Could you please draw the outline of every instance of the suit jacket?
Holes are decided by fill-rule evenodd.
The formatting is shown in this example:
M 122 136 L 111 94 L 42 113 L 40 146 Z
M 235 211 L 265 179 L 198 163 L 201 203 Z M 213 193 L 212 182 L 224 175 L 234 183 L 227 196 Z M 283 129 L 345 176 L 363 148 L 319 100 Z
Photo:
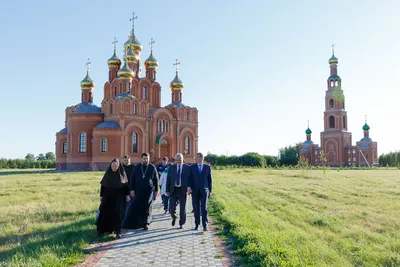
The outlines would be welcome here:
M 178 165 L 174 164 L 168 168 L 168 172 L 166 188 L 166 192 L 170 192 L 171 194 L 174 192 L 177 175 Z M 191 172 L 189 166 L 185 164 L 182 164 L 181 177 L 181 188 L 183 192 L 187 192 L 188 182 Z
M 199 190 L 203 192 L 207 190 L 212 193 L 212 179 L 211 168 L 209 165 L 203 164 L 202 170 L 200 174 L 200 172 L 197 164 L 194 164 L 190 166 L 191 170 L 191 173 L 189 181 L 189 187 L 193 190 L 191 191 L 195 191 Z

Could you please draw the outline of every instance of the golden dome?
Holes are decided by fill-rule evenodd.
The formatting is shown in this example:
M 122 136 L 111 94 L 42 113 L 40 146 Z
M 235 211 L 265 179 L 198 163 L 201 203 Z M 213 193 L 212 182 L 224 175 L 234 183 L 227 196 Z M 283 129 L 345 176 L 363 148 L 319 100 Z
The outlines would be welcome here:
M 179 79 L 178 74 L 178 72 L 176 72 L 176 76 L 175 77 L 170 83 L 170 88 L 176 90 L 182 90 L 184 86 L 183 82 Z
M 121 61 L 116 54 L 116 49 L 114 49 L 114 53 L 112 57 L 107 61 L 108 65 L 108 66 L 112 67 L 110 66 L 119 66 L 121 65 Z
M 142 45 L 141 44 L 137 39 L 134 33 L 134 32 L 133 28 L 130 36 L 129 39 L 125 42 L 124 47 L 127 51 L 130 47 L 131 48 L 137 53 L 140 53 L 142 49 Z
M 338 64 L 338 60 L 335 56 L 334 53 L 331 58 L 329 60 L 329 64 Z
M 124 63 L 123 67 L 119 70 L 117 74 L 119 78 L 128 78 L 132 79 L 134 77 L 134 73 L 126 63 L 126 61 L 124 61 Z
M 81 88 L 92 88 L 94 87 L 94 83 L 90 77 L 89 75 L 89 71 L 87 71 L 87 73 L 86 77 L 82 80 L 80 84 L 81 84 Z
M 148 68 L 157 69 L 158 67 L 158 63 L 154 56 L 153 57 L 152 51 L 150 55 L 145 61 L 144 64 L 146 68 Z
M 135 63 L 137 62 L 139 57 L 138 56 L 130 46 L 127 51 L 124 59 L 129 63 Z

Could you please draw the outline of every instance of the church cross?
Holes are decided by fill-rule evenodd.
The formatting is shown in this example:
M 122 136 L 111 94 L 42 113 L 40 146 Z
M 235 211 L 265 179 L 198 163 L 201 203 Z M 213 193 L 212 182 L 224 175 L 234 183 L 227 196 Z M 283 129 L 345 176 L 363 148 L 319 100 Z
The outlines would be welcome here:
M 335 45 L 333 44 L 331 45 L 332 49 L 332 53 L 334 56 L 334 49 Z
M 152 37 L 151 40 L 149 44 L 150 44 L 151 51 L 151 53 L 153 49 L 153 45 L 155 42 Z
M 173 65 L 176 66 L 176 72 L 178 72 L 179 66 L 181 64 L 178 60 L 177 58 L 176 61 Z
M 132 19 L 131 17 L 129 21 L 132 21 L 132 28 L 134 28 L 134 23 L 135 19 L 139 19 L 137 18 L 139 17 L 135 16 L 135 12 L 133 12 L 133 14 Z
M 367 123 L 367 115 L 365 113 L 365 123 Z
M 88 60 L 86 64 L 87 66 L 87 71 L 89 74 L 90 69 L 90 65 L 91 63 L 88 57 Z
M 116 37 L 114 37 L 114 41 L 111 43 L 114 44 L 114 51 L 116 48 L 116 44 L 118 43 L 118 39 L 117 41 Z
M 309 127 L 309 119 L 308 121 L 308 129 Z

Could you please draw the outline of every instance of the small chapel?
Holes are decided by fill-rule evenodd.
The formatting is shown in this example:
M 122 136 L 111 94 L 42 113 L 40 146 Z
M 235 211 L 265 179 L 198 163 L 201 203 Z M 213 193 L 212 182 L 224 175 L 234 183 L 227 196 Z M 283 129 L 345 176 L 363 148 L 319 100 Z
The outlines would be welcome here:
M 324 130 L 320 133 L 321 143 L 321 148 L 311 140 L 312 130 L 308 127 L 305 132 L 307 140 L 300 144 L 299 151 L 300 158 L 312 165 L 328 165 L 333 167 L 344 166 L 378 166 L 377 142 L 372 141 L 369 135 L 370 128 L 366 120 L 362 128 L 363 132 L 363 138 L 354 145 L 352 145 L 352 133 L 348 131 L 347 113 L 345 109 L 345 98 L 342 88 L 341 79 L 338 73 L 338 60 L 335 55 L 332 47 L 332 56 L 329 60 L 330 70 L 330 75 L 327 80 L 327 89 L 325 95 Z
M 124 44 L 123 62 L 117 55 L 116 46 L 117 42 L 114 37 L 114 53 L 107 61 L 109 73 L 108 78 L 104 85 L 104 96 L 100 107 L 93 103 L 94 83 L 90 76 L 90 62 L 87 63 L 87 75 L 80 83 L 81 89 L 81 102 L 65 109 L 65 127 L 56 134 L 56 169 L 61 170 L 103 170 L 107 168 L 113 158 L 122 159 L 124 155 L 129 155 L 133 163 L 141 162 L 141 153 L 149 151 L 152 161 L 156 163 L 164 156 L 171 158 L 177 153 L 184 153 L 186 162 L 191 163 L 198 150 L 198 109 L 182 104 L 184 84 L 178 74 L 179 60 L 175 62 L 176 71 L 174 79 L 169 84 L 171 91 L 171 103 L 166 106 L 161 106 L 161 87 L 157 80 L 157 71 L 159 64 L 153 53 L 153 38 L 150 42 L 150 54 L 144 62 L 145 72 L 142 76 L 142 63 L 141 58 L 142 46 L 135 35 L 135 23 L 136 18 L 133 12 L 132 23 L 132 28 L 129 39 Z

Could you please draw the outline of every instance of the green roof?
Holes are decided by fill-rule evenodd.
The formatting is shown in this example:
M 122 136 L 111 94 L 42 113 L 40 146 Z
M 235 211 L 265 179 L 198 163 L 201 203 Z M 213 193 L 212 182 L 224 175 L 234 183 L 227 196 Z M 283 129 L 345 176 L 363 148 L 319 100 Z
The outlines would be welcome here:
M 365 124 L 363 127 L 364 132 L 365 131 L 369 131 L 370 129 L 369 125 L 366 123 Z

